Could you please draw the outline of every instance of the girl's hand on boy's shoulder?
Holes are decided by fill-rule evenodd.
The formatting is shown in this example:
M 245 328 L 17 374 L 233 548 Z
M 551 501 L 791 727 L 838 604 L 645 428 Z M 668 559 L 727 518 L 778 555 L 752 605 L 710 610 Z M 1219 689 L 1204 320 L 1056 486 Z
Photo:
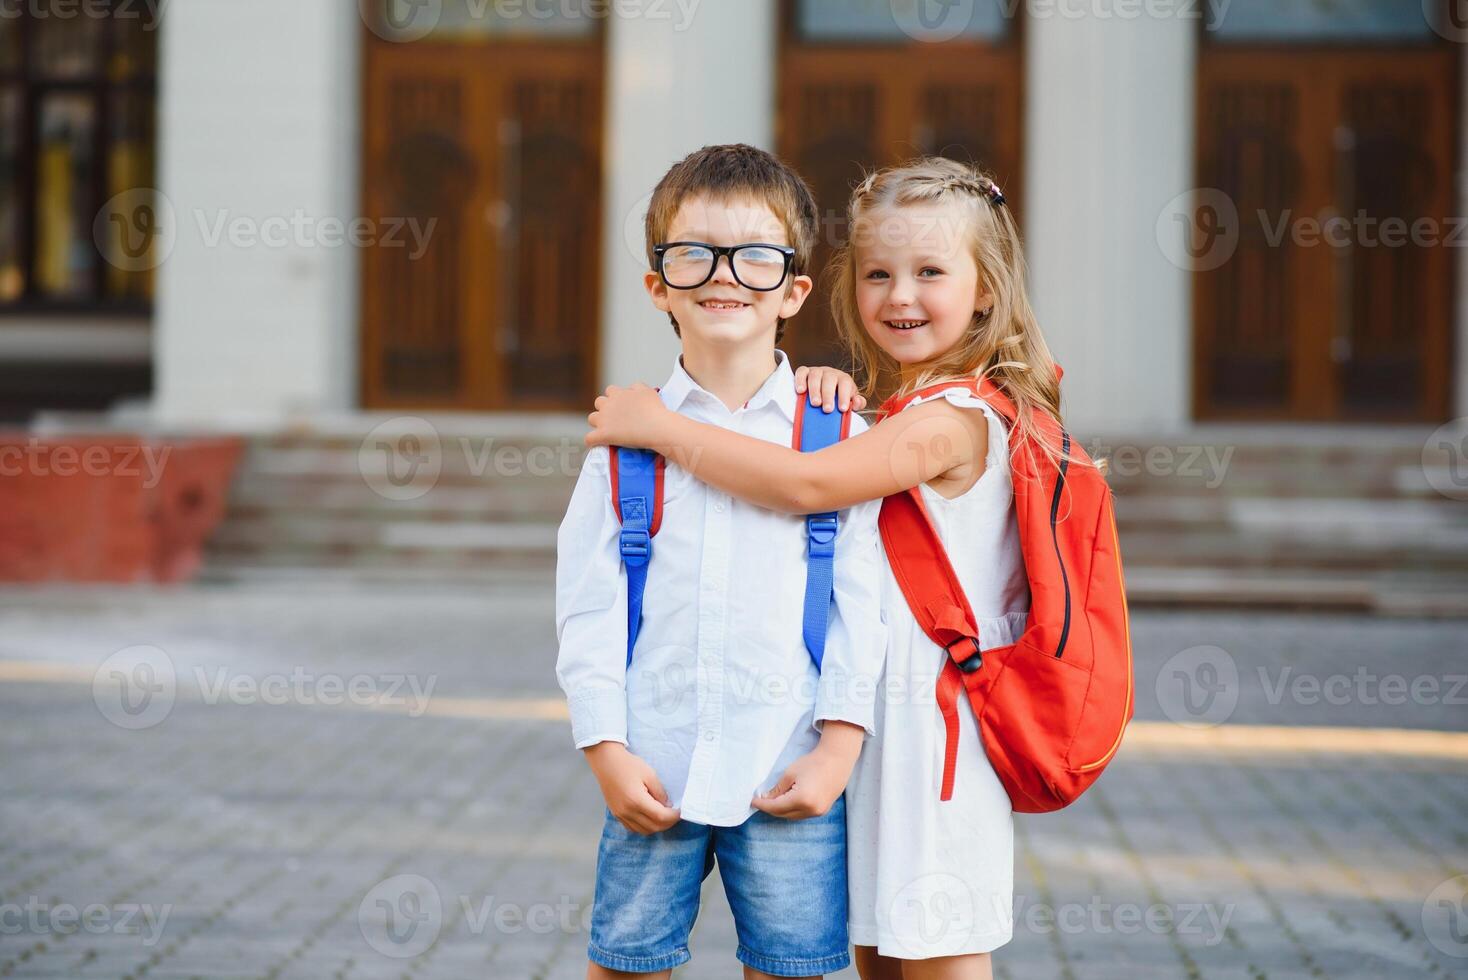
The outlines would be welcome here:
M 628 387 L 609 386 L 595 401 L 595 409 L 587 416 L 591 428 L 584 440 L 589 447 L 597 445 L 652 448 L 663 442 L 658 425 L 672 414 L 663 404 L 656 390 L 644 384 L 639 383 Z
M 798 395 L 805 394 L 809 389 L 811 404 L 822 407 L 827 413 L 838 407 L 842 412 L 851 409 L 860 411 L 866 407 L 867 399 L 858 392 L 857 384 L 852 376 L 833 367 L 819 366 L 812 367 L 802 366 L 795 370 L 795 390 Z

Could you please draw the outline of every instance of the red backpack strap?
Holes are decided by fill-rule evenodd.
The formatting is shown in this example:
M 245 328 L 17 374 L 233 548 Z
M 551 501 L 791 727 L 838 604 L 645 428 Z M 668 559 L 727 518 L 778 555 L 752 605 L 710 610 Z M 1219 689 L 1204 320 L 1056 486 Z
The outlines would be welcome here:
M 885 498 L 879 518 L 879 527 L 890 567 L 918 624 L 933 642 L 949 652 L 939 677 L 936 694 L 945 723 L 945 747 L 941 800 L 951 800 L 957 760 L 960 696 L 966 690 L 962 675 L 976 671 L 983 665 L 978 624 L 939 535 L 923 503 L 919 486 Z M 883 418 L 900 411 L 914 400 L 952 388 L 964 389 L 987 402 L 1012 426 L 1016 413 L 1013 402 L 988 379 L 963 379 L 937 383 L 882 405 Z
M 1017 410 L 1013 400 L 988 377 L 982 379 L 967 378 L 942 381 L 899 397 L 889 398 L 879 409 L 879 417 L 884 418 L 900 411 L 916 399 L 937 393 L 952 388 L 965 388 L 982 399 L 998 412 L 1007 423 L 1013 425 L 1017 417 Z M 1061 367 L 1056 363 L 1055 370 L 1057 382 L 1063 373 Z
M 915 487 L 884 499 L 879 518 L 879 527 L 889 564 L 913 615 L 929 639 L 949 652 L 938 681 L 937 699 L 945 721 L 946 735 L 941 800 L 951 799 L 956 765 L 959 730 L 959 696 L 965 689 L 962 673 L 978 670 L 982 663 L 977 622 L 939 536 Z

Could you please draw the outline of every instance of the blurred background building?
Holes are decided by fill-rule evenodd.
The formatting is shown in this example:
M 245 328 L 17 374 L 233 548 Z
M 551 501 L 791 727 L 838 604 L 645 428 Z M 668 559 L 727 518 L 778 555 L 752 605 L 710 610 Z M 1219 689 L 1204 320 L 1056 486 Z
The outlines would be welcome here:
M 508 440 L 571 436 L 599 385 L 665 376 L 677 341 L 643 294 L 642 220 L 651 186 L 671 162 L 703 144 L 745 141 L 778 150 L 810 180 L 824 213 L 821 261 L 839 238 L 848 189 L 863 169 L 930 152 L 980 163 L 1001 183 L 1027 237 L 1033 299 L 1066 376 L 1065 405 L 1077 432 L 1139 449 L 1231 446 L 1227 491 L 1267 496 L 1252 512 L 1220 494 L 1143 508 L 1163 554 L 1179 560 L 1178 525 L 1237 549 L 1241 523 L 1260 515 L 1245 557 L 1257 571 L 1301 553 L 1288 529 L 1311 520 L 1319 545 L 1341 549 L 1342 528 L 1401 527 L 1390 554 L 1465 544 L 1434 480 L 1458 479 L 1462 443 L 1433 447 L 1433 430 L 1468 413 L 1468 334 L 1461 169 L 1466 21 L 1444 0 L 421 0 L 30 0 L 0 4 L 0 390 L 6 417 L 23 423 L 42 411 L 104 411 L 115 426 L 250 432 L 254 472 L 279 478 L 238 498 L 233 533 L 255 546 L 314 537 L 347 549 L 319 511 L 297 528 L 250 526 L 265 512 L 321 500 L 281 482 L 316 465 L 261 455 L 302 449 L 300 432 L 317 432 L 319 453 L 350 452 L 379 420 L 409 414 Z M 789 329 L 786 346 L 798 364 L 837 359 L 823 302 L 813 302 Z M 525 535 L 526 510 L 510 508 L 485 541 Z M 1320 513 L 1319 496 L 1376 501 L 1376 510 Z M 1379 539 L 1374 552 L 1331 559 L 1357 570 L 1382 558 Z M 562 497 L 536 488 L 544 526 Z M 1174 498 L 1182 480 L 1176 465 L 1160 476 Z M 1306 498 L 1294 514 L 1275 506 L 1282 495 Z M 1224 560 L 1205 548 L 1193 565 Z

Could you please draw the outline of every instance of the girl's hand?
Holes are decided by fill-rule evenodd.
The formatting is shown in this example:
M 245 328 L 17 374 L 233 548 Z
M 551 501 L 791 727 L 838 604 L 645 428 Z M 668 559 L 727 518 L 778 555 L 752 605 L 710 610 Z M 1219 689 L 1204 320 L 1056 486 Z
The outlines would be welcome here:
M 810 367 L 802 366 L 795 370 L 795 390 L 798 395 L 804 395 L 809 388 L 812 405 L 820 406 L 827 414 L 835 407 L 845 412 L 849 408 L 859 411 L 867 406 L 867 399 L 858 393 L 856 383 L 850 375 L 832 367 Z
M 584 439 L 588 446 L 602 445 L 635 448 L 654 448 L 664 442 L 660 437 L 660 424 L 673 415 L 663 404 L 656 390 L 641 383 L 625 388 L 610 385 L 604 394 L 595 400 L 595 410 L 587 416 L 591 429 Z

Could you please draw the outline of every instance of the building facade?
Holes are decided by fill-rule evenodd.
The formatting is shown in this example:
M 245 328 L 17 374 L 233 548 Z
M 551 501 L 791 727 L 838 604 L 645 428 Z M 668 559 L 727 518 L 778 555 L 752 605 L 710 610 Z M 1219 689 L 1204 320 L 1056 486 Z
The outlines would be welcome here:
M 98 221 L 75 232 L 104 253 L 68 304 L 42 289 L 66 264 L 47 236 L 46 176 L 62 164 L 49 152 L 66 114 L 43 74 L 0 58 L 0 113 L 12 111 L 20 138 L 0 147 L 12 175 L 15 240 L 0 257 L 0 372 L 88 379 L 101 363 L 137 408 L 166 425 L 270 429 L 302 416 L 370 411 L 581 412 L 600 384 L 664 377 L 677 340 L 643 293 L 642 219 L 652 185 L 671 162 L 703 144 L 744 141 L 778 150 L 811 181 L 825 217 L 821 258 L 838 237 L 847 189 L 863 168 L 930 151 L 976 161 L 997 175 L 1026 235 L 1033 301 L 1066 377 L 1066 411 L 1093 432 L 1179 431 L 1214 422 L 1435 425 L 1468 412 L 1468 317 L 1462 244 L 1463 40 L 1450 4 L 1360 0 L 1323 9 L 1303 0 L 1031 0 L 367 0 L 173 0 L 158 19 L 156 67 L 98 73 L 90 90 L 99 105 L 156 97 L 156 131 L 134 127 L 156 156 L 119 164 L 127 148 L 89 151 L 122 176 L 89 178 Z M 822 304 L 813 302 L 786 333 L 797 362 L 835 356 Z M 157 192 L 129 197 L 128 174 L 152 167 Z M 141 258 L 107 236 L 152 232 Z M 40 29 L 18 28 L 34 52 Z

